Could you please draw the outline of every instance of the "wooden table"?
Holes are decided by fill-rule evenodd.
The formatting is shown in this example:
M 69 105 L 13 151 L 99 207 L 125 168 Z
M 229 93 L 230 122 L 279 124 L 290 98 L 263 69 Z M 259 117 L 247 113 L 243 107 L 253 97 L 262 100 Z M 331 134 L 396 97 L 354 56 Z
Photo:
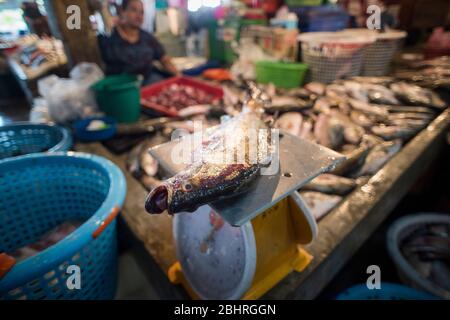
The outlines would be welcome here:
M 446 145 L 446 138 L 450 125 L 450 108 L 448 108 L 427 127 L 414 138 L 365 185 L 356 189 L 335 209 L 319 222 L 319 235 L 316 241 L 305 248 L 315 257 L 307 269 L 301 273 L 292 273 L 266 294 L 263 298 L 272 299 L 314 299 L 386 218 L 415 182 L 425 171 L 429 165 Z M 176 261 L 174 244 L 172 236 L 172 218 L 167 215 L 148 215 L 144 209 L 144 203 L 147 193 L 143 186 L 129 174 L 125 167 L 126 155 L 115 156 L 100 144 L 78 144 L 75 150 L 101 155 L 111 160 L 119 166 L 125 174 L 128 186 L 127 196 L 122 213 L 123 218 L 130 229 L 145 246 L 146 250 L 164 272 Z M 168 279 L 158 279 L 159 284 Z M 173 298 L 177 297 L 175 290 Z M 161 296 L 167 299 L 167 295 Z

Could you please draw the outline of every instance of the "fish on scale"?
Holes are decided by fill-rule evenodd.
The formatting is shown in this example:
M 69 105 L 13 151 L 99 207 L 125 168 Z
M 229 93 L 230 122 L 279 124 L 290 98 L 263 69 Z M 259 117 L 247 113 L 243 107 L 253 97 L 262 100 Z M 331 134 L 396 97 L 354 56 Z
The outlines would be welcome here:
M 242 111 L 239 115 L 230 119 L 218 127 L 211 129 L 197 150 L 194 150 L 193 155 L 200 153 L 201 157 L 194 157 L 193 161 L 182 171 L 165 181 L 149 193 L 144 207 L 150 214 L 159 214 L 166 212 L 173 214 L 184 212 L 193 212 L 200 206 L 225 197 L 230 197 L 242 193 L 258 176 L 262 167 L 270 164 L 271 141 L 269 133 L 266 139 L 257 139 L 257 158 L 254 164 L 250 159 L 250 130 L 265 130 L 270 132 L 266 122 L 262 119 L 264 106 L 259 98 L 260 92 L 256 85 L 250 84 L 251 98 L 246 102 Z M 219 159 L 227 159 L 239 154 L 241 150 L 245 151 L 244 157 L 238 161 L 215 161 Z M 227 144 L 222 142 L 227 138 Z

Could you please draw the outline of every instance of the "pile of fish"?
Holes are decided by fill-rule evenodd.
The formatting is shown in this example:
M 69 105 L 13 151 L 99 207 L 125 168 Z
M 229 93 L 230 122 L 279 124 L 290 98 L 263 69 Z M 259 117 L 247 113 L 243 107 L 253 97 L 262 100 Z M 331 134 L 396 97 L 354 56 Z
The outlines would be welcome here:
M 397 70 L 395 74 L 396 78 L 403 79 L 414 82 L 416 84 L 421 86 L 430 88 L 450 90 L 450 56 L 443 56 L 437 58 L 421 61 L 417 61 L 407 64 L 407 68 Z
M 356 77 L 345 80 L 338 80 L 331 84 L 309 83 L 302 88 L 288 89 L 277 89 L 271 85 L 259 85 L 259 100 L 264 111 L 264 116 L 272 119 L 272 125 L 298 137 L 312 141 L 346 155 L 347 160 L 330 173 L 319 176 L 301 190 L 301 194 L 312 210 L 315 217 L 319 219 L 340 203 L 344 197 L 357 187 L 364 184 L 398 152 L 404 144 L 430 123 L 447 105 L 440 96 L 430 89 L 419 86 L 413 83 L 388 77 Z M 154 190 L 168 177 L 148 153 L 148 148 L 169 140 L 171 130 L 182 128 L 188 131 L 192 131 L 192 120 L 199 119 L 205 121 L 207 127 L 217 125 L 222 114 L 215 112 L 219 109 L 235 119 L 242 119 L 242 112 L 248 102 L 248 88 L 245 83 L 234 82 L 223 84 L 224 96 L 219 105 L 186 115 L 182 120 L 176 120 L 165 125 L 161 132 L 135 148 L 129 155 L 128 167 L 135 177 L 139 179 L 149 191 Z M 163 200 L 148 204 L 150 210 L 158 211 L 162 208 L 170 205 L 165 197 Z
M 328 85 L 320 83 L 310 83 L 301 88 L 286 90 L 277 90 L 271 87 L 266 87 L 266 92 L 276 92 L 272 99 L 273 103 L 267 108 L 266 112 L 277 116 L 275 126 L 301 138 L 309 140 L 342 153 L 349 159 L 331 173 L 319 176 L 299 192 L 308 204 L 316 218 L 319 219 L 340 203 L 343 198 L 357 186 L 365 183 L 397 153 L 405 143 L 428 125 L 447 105 L 435 91 L 406 82 L 387 77 L 356 77 L 348 80 L 340 80 Z
M 150 96 L 147 101 L 158 105 L 163 106 L 174 108 L 178 110 L 191 106 L 211 103 L 213 101 L 214 97 L 205 91 L 201 89 L 191 86 L 179 84 L 172 84 L 159 92 L 158 94 Z

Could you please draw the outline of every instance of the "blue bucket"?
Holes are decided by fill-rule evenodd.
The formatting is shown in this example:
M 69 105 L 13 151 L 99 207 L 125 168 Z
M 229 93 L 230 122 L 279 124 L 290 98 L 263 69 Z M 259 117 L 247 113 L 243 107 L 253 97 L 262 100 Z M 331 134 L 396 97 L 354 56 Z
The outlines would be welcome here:
M 117 278 L 117 247 L 115 218 L 124 201 L 126 190 L 126 181 L 120 169 L 107 159 L 98 156 L 71 152 L 67 153 L 42 153 L 12 158 L 0 161 L 0 252 L 10 253 L 28 244 L 33 243 L 49 230 L 68 220 L 80 220 L 84 223 L 72 233 L 56 244 L 12 266 L 0 280 L 0 299 L 112 299 L 115 293 Z M 81 273 L 81 289 L 70 290 L 67 284 L 69 265 L 79 266 Z
M 49 152 L 68 151 L 72 145 L 72 140 L 70 132 L 66 129 L 57 125 L 41 124 L 25 122 L 19 122 L 0 127 L 0 160 L 6 158 L 24 155 L 32 153 Z

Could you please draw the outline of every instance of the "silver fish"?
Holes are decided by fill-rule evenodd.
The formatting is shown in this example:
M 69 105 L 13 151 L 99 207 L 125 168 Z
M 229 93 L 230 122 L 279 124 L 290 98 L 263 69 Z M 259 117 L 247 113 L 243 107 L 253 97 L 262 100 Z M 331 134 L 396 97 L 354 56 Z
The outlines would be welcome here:
M 383 138 L 385 140 L 404 139 L 406 140 L 412 137 L 419 131 L 420 131 L 420 128 L 409 127 L 405 126 L 394 126 L 378 125 L 380 126 L 375 126 L 371 128 L 372 133 L 373 133 L 378 136 Z
M 184 117 L 190 117 L 196 115 L 201 115 L 208 114 L 212 108 L 211 105 L 193 105 L 195 106 L 190 106 L 182 109 L 178 111 L 179 116 Z
M 400 150 L 402 143 L 398 140 L 394 141 L 390 141 L 377 145 L 370 151 L 365 160 L 361 168 L 351 175 L 351 177 L 356 178 L 362 176 L 375 174 L 378 170 L 382 167 Z
M 422 119 L 412 119 L 404 118 L 406 119 L 389 118 L 387 121 L 388 124 L 392 126 L 406 127 L 410 128 L 414 128 L 420 130 L 424 128 L 429 122 L 428 120 Z
M 272 98 L 271 103 L 265 106 L 264 110 L 269 113 L 295 111 L 299 111 L 313 107 L 313 101 L 305 100 L 298 98 L 287 96 L 276 96 Z
M 315 141 L 313 130 L 314 125 L 311 119 L 308 119 L 303 121 L 301 131 L 299 137 L 310 141 Z
M 336 150 L 343 144 L 344 140 L 344 127 L 341 122 L 335 119 L 324 114 L 320 114 L 315 124 L 314 129 L 314 135 L 318 143 L 326 147 Z
M 346 178 L 331 174 L 321 174 L 306 185 L 301 189 L 308 191 L 315 191 L 323 193 L 344 196 L 352 191 L 356 186 L 356 182 L 352 179 Z
M 446 104 L 437 94 L 432 91 L 413 84 L 409 84 L 405 82 L 397 82 L 399 83 L 394 83 L 390 86 L 393 92 L 401 99 L 408 104 L 414 105 L 425 106 L 436 108 L 441 110 L 445 108 Z
M 393 119 L 402 119 L 421 120 L 427 120 L 428 122 L 432 120 L 434 116 L 433 114 L 425 113 L 406 112 L 402 113 L 390 113 L 388 119 L 392 120 Z
M 304 86 L 304 88 L 313 93 L 319 96 L 321 96 L 325 94 L 326 85 L 322 83 L 316 82 L 310 82 Z
M 351 144 L 344 144 L 339 151 L 343 154 L 346 155 L 348 155 L 355 151 L 358 147 L 357 145 Z
M 313 93 L 305 88 L 294 88 L 292 89 L 279 89 L 280 94 L 283 95 L 295 97 L 308 100 L 314 100 L 317 98 L 317 94 Z
M 352 109 L 347 101 L 343 101 L 339 103 L 338 104 L 338 109 L 344 114 L 349 116 L 352 110 Z
M 360 111 L 368 115 L 373 117 L 378 120 L 381 120 L 386 119 L 389 113 L 387 109 L 383 107 L 377 105 L 373 105 L 360 101 L 353 99 L 349 99 L 349 102 L 352 108 L 356 110 Z
M 391 113 L 417 113 L 426 114 L 432 116 L 436 115 L 434 111 L 427 107 L 413 106 L 385 106 L 386 110 L 387 110 Z
M 369 102 L 369 99 L 367 90 L 363 87 L 361 83 L 354 81 L 344 81 L 344 86 L 349 96 L 353 98 L 362 102 L 367 103 Z
M 316 220 L 320 219 L 324 216 L 332 209 L 338 205 L 341 201 L 343 197 L 335 195 L 330 195 L 318 192 L 310 191 L 300 191 L 300 195 L 305 201 L 308 207 L 311 211 Z
M 315 111 L 318 113 L 320 113 L 329 114 L 331 107 L 330 101 L 325 97 L 320 97 L 322 98 L 317 99 L 314 104 L 313 109 Z
M 350 117 L 353 122 L 362 127 L 367 129 L 374 125 L 374 121 L 370 119 L 370 117 L 364 113 L 360 111 L 356 110 L 352 110 L 350 113 Z
M 400 103 L 393 92 L 389 89 L 381 85 L 371 84 L 362 84 L 363 88 L 368 91 L 367 92 L 368 98 L 369 99 L 371 103 L 380 104 L 397 105 L 401 104 Z
M 336 109 L 331 111 L 331 116 L 335 119 L 341 123 L 344 128 L 344 132 L 343 133 L 345 141 L 352 144 L 357 145 L 361 140 L 361 139 L 365 132 L 365 130 L 361 127 L 356 124 L 348 117 L 337 110 Z
M 371 149 L 371 148 L 361 143 L 359 147 L 350 153 L 346 155 L 346 160 L 334 168 L 331 173 L 337 175 L 343 176 L 347 176 L 351 172 L 355 170 L 355 168 L 359 168 L 364 162 L 367 156 Z
M 385 141 L 381 138 L 377 136 L 372 134 L 367 133 L 365 134 L 364 134 L 362 138 L 361 145 L 366 146 L 369 148 L 373 148 L 375 146 L 384 142 Z
M 159 165 L 156 159 L 153 158 L 145 147 L 144 148 L 144 152 L 141 153 L 140 158 L 140 165 L 146 175 L 150 176 L 154 176 L 158 173 L 158 169 Z
M 140 143 L 131 150 L 128 155 L 126 162 L 126 166 L 129 172 L 136 178 L 142 177 L 143 171 L 140 164 L 140 156 L 144 147 L 145 143 Z
M 359 76 L 355 76 L 357 77 L 353 77 L 350 79 L 364 84 L 370 84 L 387 85 L 393 82 L 395 79 L 391 77 L 371 77 Z
M 328 98 L 341 100 L 339 99 L 345 99 L 347 96 L 347 91 L 345 87 L 345 86 L 338 84 L 331 84 L 326 87 L 326 89 L 325 94 Z
M 283 130 L 295 136 L 299 136 L 301 132 L 301 129 L 303 121 L 303 117 L 300 113 L 296 112 L 288 112 L 283 114 L 277 119 L 275 123 L 275 127 Z

